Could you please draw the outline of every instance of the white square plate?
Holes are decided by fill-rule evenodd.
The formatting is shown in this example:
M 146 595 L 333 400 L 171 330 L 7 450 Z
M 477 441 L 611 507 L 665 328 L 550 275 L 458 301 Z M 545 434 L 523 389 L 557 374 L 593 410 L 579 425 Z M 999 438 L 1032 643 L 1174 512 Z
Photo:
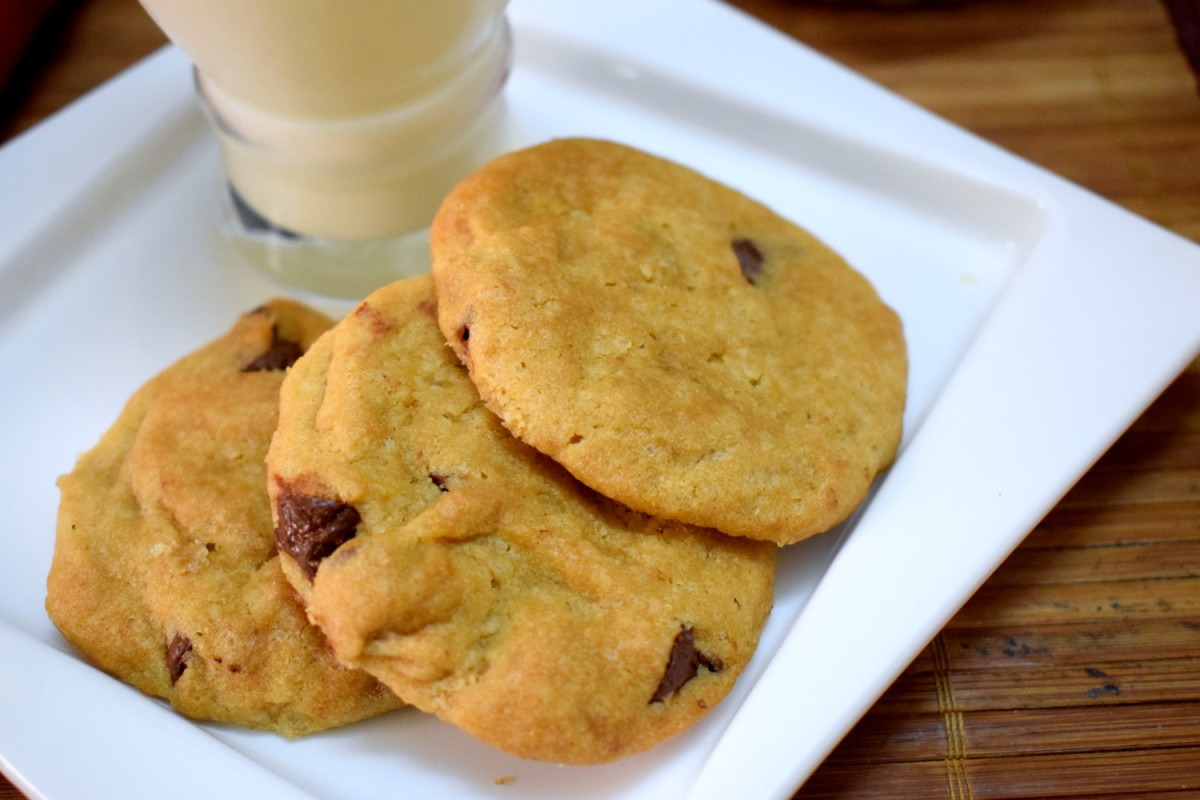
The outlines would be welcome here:
M 0 484 L 6 488 L 6 533 L 0 541 L 0 766 L 25 791 L 56 800 L 93 796 L 98 785 L 123 796 L 430 797 L 780 798 L 788 796 L 1029 530 L 1200 348 L 1200 249 L 938 119 L 716 1 L 619 0 L 588 5 L 513 0 L 516 63 L 507 93 L 527 144 L 566 134 L 613 138 L 673 158 L 747 192 L 814 231 L 868 276 L 904 319 L 911 355 L 910 396 L 902 455 L 859 515 L 846 526 L 782 552 L 777 604 L 756 657 L 730 697 L 690 732 L 648 753 L 612 765 L 567 768 L 512 759 L 412 710 L 298 741 L 190 721 L 82 663 L 56 632 L 42 609 L 58 498 L 54 482 L 111 424 L 127 397 L 153 373 L 227 329 L 235 315 L 282 291 L 227 253 L 217 227 L 217 151 L 193 102 L 189 64 L 167 48 L 0 151 Z

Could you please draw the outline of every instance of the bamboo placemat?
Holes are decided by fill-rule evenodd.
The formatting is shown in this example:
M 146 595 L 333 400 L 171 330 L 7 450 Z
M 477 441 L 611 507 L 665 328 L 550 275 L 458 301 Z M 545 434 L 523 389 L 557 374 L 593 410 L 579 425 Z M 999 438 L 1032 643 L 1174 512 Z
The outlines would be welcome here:
M 1060 503 L 888 691 L 798 794 L 797 798 L 1108 798 L 1170 800 L 1200 796 L 1200 366 L 1197 360 Z M 891 12 L 788 0 L 736 0 L 735 5 L 952 121 L 1187 237 L 1200 242 L 1200 93 L 1180 43 L 1195 40 L 1195 29 L 1173 27 L 1168 11 L 1194 25 L 1197 0 L 965 0 L 934 9 Z M 81 0 L 59 14 L 66 27 L 43 35 L 39 53 L 27 61 L 0 121 L 0 139 L 17 133 L 160 45 L 162 37 L 133 0 Z M 0 778 L 0 799 L 22 796 Z

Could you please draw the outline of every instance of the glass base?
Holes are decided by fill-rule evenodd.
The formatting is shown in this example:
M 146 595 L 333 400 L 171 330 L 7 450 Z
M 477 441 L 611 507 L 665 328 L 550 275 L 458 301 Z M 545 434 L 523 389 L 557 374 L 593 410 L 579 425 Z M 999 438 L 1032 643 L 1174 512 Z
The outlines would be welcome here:
M 341 299 L 361 299 L 375 289 L 397 280 L 429 272 L 431 267 L 428 229 L 417 230 L 394 238 L 352 242 L 304 236 L 275 225 L 247 205 L 232 188 L 227 186 L 224 194 L 223 213 L 227 236 L 236 251 L 253 266 L 292 288 L 322 296 Z

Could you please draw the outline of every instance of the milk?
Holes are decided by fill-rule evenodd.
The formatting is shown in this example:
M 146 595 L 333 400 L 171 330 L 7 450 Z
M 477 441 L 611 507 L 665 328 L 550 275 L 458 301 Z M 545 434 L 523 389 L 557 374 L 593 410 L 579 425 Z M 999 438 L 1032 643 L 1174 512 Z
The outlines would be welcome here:
M 239 100 L 263 112 L 284 117 L 331 119 L 377 114 L 408 103 L 437 90 L 497 32 L 506 4 L 505 0 L 142 0 L 143 5 L 169 38 L 181 48 L 209 81 Z
M 195 64 L 197 89 L 217 133 L 229 182 L 244 202 L 273 225 L 299 235 L 278 245 L 312 248 L 318 240 L 342 249 L 355 242 L 370 243 L 376 252 L 381 241 L 422 236 L 444 195 L 472 169 L 513 146 L 513 135 L 501 92 L 510 67 L 511 43 L 504 16 L 506 0 L 140 0 L 156 22 Z M 277 252 L 273 271 L 286 271 Z M 312 267 L 312 252 L 304 260 Z

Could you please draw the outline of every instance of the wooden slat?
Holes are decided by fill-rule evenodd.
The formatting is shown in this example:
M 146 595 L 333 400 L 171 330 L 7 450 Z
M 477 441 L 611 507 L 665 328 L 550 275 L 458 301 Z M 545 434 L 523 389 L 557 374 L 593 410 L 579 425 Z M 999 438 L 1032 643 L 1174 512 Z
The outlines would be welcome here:
M 1200 788 L 1200 749 L 1192 747 L 1094 753 L 1054 754 L 1031 758 L 1024 765 L 1008 759 L 982 759 L 968 763 L 966 769 L 974 800 L 1023 800 L 1027 798 L 1047 798 L 1102 794 L 1121 799 L 1126 793 L 1167 791 L 1196 793 Z
M 1200 431 L 1130 431 L 1116 443 L 1100 460 L 1097 466 L 1102 468 L 1145 469 L 1165 470 L 1194 467 L 1200 460 Z
M 885 800 L 946 797 L 955 800 L 1053 800 L 1063 798 L 1119 800 L 1173 800 L 1194 799 L 1200 789 L 1200 748 L 1186 747 L 1084 754 L 1049 754 L 1021 760 L 1002 758 L 974 758 L 952 763 L 937 761 L 877 765 L 866 771 L 857 765 L 832 763 L 813 777 L 795 796 L 799 800 Z
M 1053 509 L 1023 543 L 1022 548 L 1087 546 L 1132 543 L 1149 543 L 1182 540 L 1196 540 L 1200 535 L 1200 513 L 1195 502 L 1181 502 L 1118 506 L 1060 507 Z
M 1131 662 L 1184 658 L 1200 661 L 1200 616 L 1134 620 L 1128 619 L 1091 623 L 1020 626 L 951 627 L 942 632 L 946 660 L 955 672 L 974 670 L 997 672 L 1057 665 L 1066 668 L 1094 666 L 1104 663 Z M 934 659 L 927 650 L 913 663 L 912 671 L 933 670 Z
M 1100 621 L 1117 622 L 1128 619 L 1194 618 L 1200 615 L 1200 577 L 1095 583 L 1008 586 L 985 584 L 949 623 L 949 627 L 1012 626 L 1027 626 L 1056 622 L 1070 623 Z
M 902 762 L 873 765 L 868 771 L 859 765 L 830 762 L 807 782 L 795 796 L 795 800 L 894 800 L 898 798 L 933 798 L 948 797 L 947 764 L 936 760 L 913 762 Z
M 1093 707 L 1108 700 L 1119 701 L 1119 695 L 1110 695 L 1103 687 L 1120 685 L 1102 677 L 1091 680 L 1098 693 L 1085 704 L 984 710 L 962 707 L 946 710 L 929 709 L 907 714 L 871 714 L 852 730 L 829 758 L 831 763 L 857 763 L 868 764 L 943 759 L 952 751 L 963 757 L 1001 757 L 1034 752 L 1051 753 L 1105 752 L 1130 750 L 1131 743 L 1153 743 L 1155 748 L 1200 746 L 1200 700 L 1162 702 L 1108 703 L 1102 725 L 1088 724 L 1097 720 Z
M 916 762 L 945 759 L 948 751 L 945 717 L 935 709 L 901 716 L 878 715 L 873 714 L 866 718 L 850 732 L 829 757 L 828 763 L 878 764 Z
M 1160 503 L 1200 503 L 1200 467 L 1172 469 L 1168 471 L 1101 468 L 1088 472 L 1067 494 L 1058 505 L 1063 508 Z
M 988 581 L 992 587 L 1046 584 L 1115 582 L 1148 579 L 1193 578 L 1200 577 L 1200 538 L 1178 541 L 1147 544 L 1139 543 L 1067 548 L 1022 548 L 1012 554 Z
M 1157 748 L 1176 747 L 1200 747 L 1200 703 L 1140 704 L 1112 705 L 1104 709 L 1103 724 L 1095 724 L 1098 718 L 1089 708 L 1025 708 L 1006 711 L 982 711 L 964 715 L 964 727 L 967 752 L 974 756 L 995 757 L 1029 752 L 1054 753 L 1125 751 L 1133 743 L 1151 740 Z
M 1152 704 L 1172 702 L 1200 702 L 1200 661 L 1180 659 L 1166 661 L 1135 663 L 1096 662 L 1095 666 L 997 672 L 964 672 L 953 675 L 953 695 L 957 707 L 963 711 L 994 710 L 1092 708 L 1099 704 Z M 1200 727 L 1200 715 L 1190 721 Z
M 955 707 L 960 711 L 1035 709 L 1079 707 L 1092 708 L 1099 704 L 1163 703 L 1175 701 L 1200 702 L 1200 659 L 1168 659 L 1160 661 L 1128 662 L 1092 661 L 1087 665 L 997 670 L 968 670 L 951 673 L 947 685 Z M 939 712 L 944 701 L 939 697 L 938 677 L 933 671 L 909 670 L 887 691 L 872 710 L 872 715 L 906 716 L 911 714 Z

